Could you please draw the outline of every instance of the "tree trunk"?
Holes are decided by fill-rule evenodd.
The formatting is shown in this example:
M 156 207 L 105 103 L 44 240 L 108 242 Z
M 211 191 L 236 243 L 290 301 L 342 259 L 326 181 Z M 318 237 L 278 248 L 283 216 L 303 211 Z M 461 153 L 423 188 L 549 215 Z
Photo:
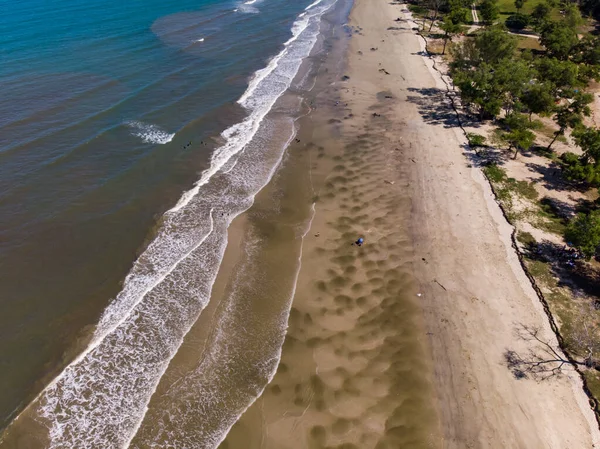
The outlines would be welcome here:
M 519 151 L 519 147 L 515 145 L 515 152 L 512 159 L 515 160 L 517 158 Z
M 448 39 L 448 35 L 447 33 L 444 39 L 444 43 L 443 48 L 442 55 L 445 55 L 445 51 Z
M 532 120 L 532 112 L 530 112 L 529 115 L 529 121 L 531 124 Z
M 431 32 L 432 28 L 434 23 L 437 18 L 438 12 L 438 10 L 435 10 L 434 13 L 434 15 L 431 21 L 431 23 L 428 32 Z
M 564 131 L 565 130 L 561 129 L 560 130 L 556 132 L 553 139 L 550 143 L 547 148 L 547 151 L 550 151 L 552 146 L 558 137 L 560 135 L 564 133 Z

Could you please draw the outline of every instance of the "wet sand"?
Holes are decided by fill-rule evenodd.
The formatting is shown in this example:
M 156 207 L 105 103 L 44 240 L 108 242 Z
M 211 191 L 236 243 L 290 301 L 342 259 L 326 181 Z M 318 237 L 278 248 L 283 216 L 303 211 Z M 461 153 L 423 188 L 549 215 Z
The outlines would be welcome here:
M 333 84 L 322 100 L 332 102 L 339 93 L 339 116 L 315 115 L 311 140 L 325 149 L 326 160 L 315 166 L 327 178 L 318 196 L 315 218 L 303 246 L 302 265 L 279 370 L 263 394 L 235 425 L 220 448 L 446 448 L 598 448 L 598 428 L 577 376 L 572 372 L 541 382 L 515 378 L 504 362 L 505 350 L 527 351 L 533 347 L 514 332 L 520 325 L 539 327 L 542 338 L 552 344 L 554 340 L 541 306 L 512 249 L 510 230 L 478 168 L 472 167 L 452 111 L 444 102 L 443 84 L 432 69 L 404 5 L 383 0 L 356 0 L 350 23 L 354 31 L 347 58 L 347 81 Z M 350 245 L 360 235 L 366 239 L 363 248 Z

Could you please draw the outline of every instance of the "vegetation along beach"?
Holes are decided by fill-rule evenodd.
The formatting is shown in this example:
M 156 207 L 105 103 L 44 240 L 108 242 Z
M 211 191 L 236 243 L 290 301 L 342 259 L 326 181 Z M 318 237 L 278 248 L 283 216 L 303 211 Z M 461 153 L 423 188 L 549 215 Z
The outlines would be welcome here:
M 0 345 L 1 448 L 210 448 L 233 449 L 600 448 L 600 199 L 600 38 L 596 33 L 600 9 L 593 0 L 574 3 L 551 0 L 418 0 L 214 1 L 131 4 L 67 1 L 61 8 L 33 0 L 13 5 L 4 17 L 6 62 L 0 69 L 0 157 L 1 181 L 0 317 L 5 337 Z M 49 42 L 35 44 L 43 23 L 49 29 Z M 61 26 L 57 17 L 72 17 L 70 27 Z

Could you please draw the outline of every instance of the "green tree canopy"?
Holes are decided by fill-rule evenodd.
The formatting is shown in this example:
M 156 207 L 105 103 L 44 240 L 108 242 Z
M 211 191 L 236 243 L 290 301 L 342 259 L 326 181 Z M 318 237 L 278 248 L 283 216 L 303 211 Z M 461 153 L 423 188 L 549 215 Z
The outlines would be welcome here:
M 593 95 L 583 92 L 576 92 L 574 97 L 560 106 L 556 108 L 555 120 L 559 127 L 559 130 L 555 132 L 555 136 L 547 148 L 550 150 L 553 144 L 559 136 L 564 134 L 567 128 L 575 128 L 581 125 L 583 120 L 583 116 L 589 116 L 591 111 L 588 105 L 593 99 Z
M 502 136 L 509 144 L 509 150 L 514 148 L 515 152 L 513 158 L 516 158 L 519 152 L 520 151 L 529 149 L 535 140 L 535 135 L 528 129 L 530 125 L 528 121 L 523 114 L 513 111 L 505 117 L 504 124 L 509 130 Z
M 565 239 L 579 250 L 588 259 L 595 255 L 597 249 L 600 244 L 600 211 L 596 210 L 586 214 L 578 214 L 568 225 L 565 232 Z
M 491 64 L 496 64 L 502 60 L 512 58 L 514 58 L 518 42 L 516 37 L 507 33 L 505 29 L 501 26 L 494 26 L 486 29 L 475 38 L 475 45 L 478 50 L 481 61 Z
M 561 60 L 568 60 L 573 53 L 579 41 L 576 31 L 568 25 L 567 21 L 562 21 L 560 22 L 547 22 L 541 27 L 540 42 L 547 50 L 549 55 Z
M 531 84 L 525 88 L 520 98 L 523 104 L 529 112 L 529 118 L 531 122 L 531 115 L 536 114 L 541 115 L 548 114 L 553 111 L 555 104 L 555 99 L 550 86 L 546 83 L 541 83 L 537 83 Z
M 583 159 L 585 163 L 592 164 L 600 168 L 600 130 L 596 128 L 592 128 L 581 126 L 573 131 L 573 136 L 577 145 L 584 151 Z
M 561 60 L 551 57 L 541 57 L 536 60 L 535 66 L 539 75 L 539 79 L 549 84 L 552 94 L 558 97 L 569 98 L 574 95 L 575 90 L 582 88 L 588 83 L 588 77 L 581 73 L 579 66 L 574 62 L 567 60 Z
M 570 28 L 577 32 L 577 28 L 583 24 L 583 21 L 579 7 L 573 3 L 566 3 L 564 11 L 564 21 L 568 26 Z
M 445 54 L 447 42 L 451 40 L 452 36 L 461 32 L 462 28 L 460 23 L 454 23 L 451 17 L 447 16 L 439 27 L 444 31 L 444 43 L 443 47 L 442 54 Z
M 499 14 L 499 8 L 496 0 L 483 0 L 480 6 L 479 10 L 481 14 L 483 21 L 487 24 L 492 24 L 497 18 Z
M 515 0 L 514 3 L 516 8 L 519 13 L 520 11 L 524 5 L 527 0 Z
M 536 5 L 531 13 L 531 17 L 534 23 L 539 25 L 548 19 L 553 8 L 546 2 L 541 2 Z

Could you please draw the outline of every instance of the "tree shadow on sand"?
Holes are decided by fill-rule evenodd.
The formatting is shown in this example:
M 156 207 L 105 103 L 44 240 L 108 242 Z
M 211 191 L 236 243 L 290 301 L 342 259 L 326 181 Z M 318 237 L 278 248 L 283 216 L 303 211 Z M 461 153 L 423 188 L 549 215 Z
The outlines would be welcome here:
M 558 191 L 585 191 L 589 189 L 584 186 L 580 186 L 565 179 L 560 165 L 555 162 L 551 162 L 550 165 L 542 165 L 531 162 L 526 162 L 526 167 L 533 171 L 543 175 L 542 181 L 545 188 L 549 190 Z
M 600 270 L 593 265 L 584 262 L 578 254 L 573 250 L 564 246 L 546 240 L 541 242 L 533 243 L 527 245 L 524 251 L 524 255 L 531 260 L 543 262 L 548 264 L 551 272 L 558 280 L 558 286 L 571 288 L 576 296 L 578 291 L 588 296 L 596 297 L 600 297 Z
M 415 95 L 408 95 L 407 100 L 411 103 L 417 105 L 419 112 L 424 119 L 426 123 L 434 125 L 441 125 L 447 128 L 452 128 L 460 126 L 456 111 L 452 107 L 448 98 L 446 91 L 438 88 L 409 88 L 408 91 Z M 481 123 L 473 118 L 465 115 L 461 113 L 460 117 L 463 126 L 474 127 L 480 127 Z
M 557 345 L 542 338 L 540 329 L 520 324 L 516 324 L 514 332 L 517 339 L 528 343 L 528 347 L 527 351 L 520 353 L 512 349 L 506 349 L 504 353 L 504 360 L 508 368 L 517 379 L 522 379 L 530 377 L 536 380 L 544 380 L 561 375 L 564 368 L 572 367 L 572 364 Z

